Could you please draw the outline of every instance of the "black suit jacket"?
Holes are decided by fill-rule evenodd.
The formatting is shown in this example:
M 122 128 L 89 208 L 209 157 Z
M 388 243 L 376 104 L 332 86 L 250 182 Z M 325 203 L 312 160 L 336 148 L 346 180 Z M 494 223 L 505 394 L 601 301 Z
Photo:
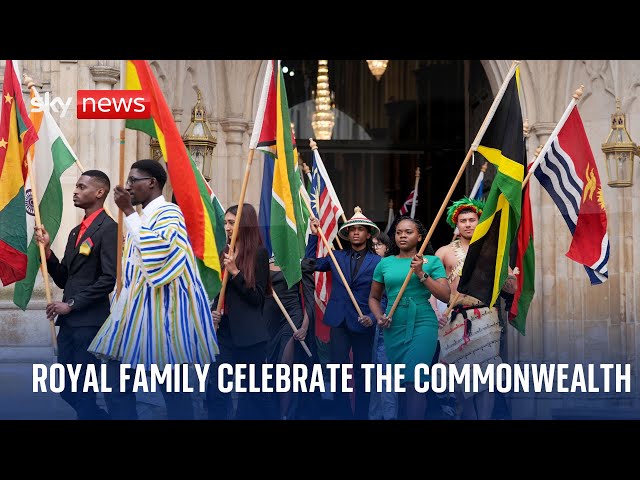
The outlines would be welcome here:
M 262 246 L 255 253 L 255 274 L 256 284 L 254 288 L 247 288 L 242 271 L 228 281 L 224 302 L 224 314 L 221 319 L 220 327 L 221 331 L 229 329 L 233 345 L 240 347 L 247 347 L 262 342 L 268 341 L 269 337 L 266 318 L 263 317 L 263 308 L 265 301 L 265 293 L 270 273 L 269 266 L 269 256 L 267 250 Z M 214 303 L 214 310 L 219 298 L 217 297 Z
M 69 315 L 59 315 L 56 324 L 76 327 L 93 326 L 101 326 L 110 314 L 110 306 L 109 295 L 114 289 L 116 281 L 117 249 L 117 223 L 102 211 L 87 228 L 76 248 L 76 241 L 80 228 L 80 224 L 70 232 L 63 259 L 60 262 L 53 252 L 47 260 L 48 270 L 56 285 L 64 290 L 63 301 L 74 300 L 74 304 Z M 90 253 L 86 255 L 80 253 L 80 246 L 89 237 L 93 243 Z

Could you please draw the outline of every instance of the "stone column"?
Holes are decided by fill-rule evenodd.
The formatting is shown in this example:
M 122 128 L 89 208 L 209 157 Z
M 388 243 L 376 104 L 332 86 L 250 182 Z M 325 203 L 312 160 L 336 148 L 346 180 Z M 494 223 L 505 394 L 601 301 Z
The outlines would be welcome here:
M 95 152 L 95 168 L 105 171 L 113 179 L 117 178 L 117 164 L 118 152 L 117 149 L 114 156 L 112 147 L 115 143 L 112 138 L 111 125 L 111 121 L 100 121 L 96 123 L 94 139 L 96 147 Z M 119 81 L 120 77 L 119 61 L 99 61 L 99 65 L 94 65 L 89 68 L 94 82 L 96 90 L 111 90 L 113 86 Z M 116 172 L 116 177 L 112 176 Z M 116 166 L 113 168 L 114 162 Z
M 229 167 L 229 171 L 227 175 L 227 185 L 230 185 L 230 190 L 227 191 L 227 197 L 224 205 L 228 207 L 235 204 L 239 201 L 245 170 L 246 170 L 247 158 L 243 153 L 243 139 L 245 131 L 247 130 L 248 124 L 244 119 L 238 118 L 227 118 L 220 122 L 222 129 L 225 133 L 226 137 L 227 158 L 226 162 Z M 245 202 L 254 203 L 256 195 L 247 188 L 245 198 Z M 250 173 L 255 174 L 255 172 Z

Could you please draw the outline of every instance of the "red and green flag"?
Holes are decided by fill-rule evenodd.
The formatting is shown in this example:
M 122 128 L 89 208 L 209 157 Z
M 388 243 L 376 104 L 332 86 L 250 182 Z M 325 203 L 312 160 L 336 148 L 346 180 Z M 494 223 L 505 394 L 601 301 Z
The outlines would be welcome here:
M 219 258 L 219 245 L 224 245 L 225 238 L 223 220 L 224 214 L 221 206 L 190 155 L 179 132 L 170 109 L 148 62 L 143 60 L 127 60 L 125 76 L 125 90 L 142 90 L 150 98 L 151 118 L 142 120 L 127 120 L 125 127 L 145 132 L 158 140 L 167 167 L 169 179 L 177 202 L 184 215 L 187 231 L 196 259 L 201 277 L 209 299 L 213 299 L 219 292 L 221 287 L 221 268 Z
M 517 289 L 514 295 L 514 299 L 508 314 L 509 322 L 523 335 L 525 335 L 525 323 L 530 304 L 533 298 L 535 290 L 535 258 L 533 236 L 533 225 L 531 211 L 531 204 L 529 194 L 529 189 L 530 183 L 527 183 L 522 193 L 521 218 L 516 240 L 515 266 L 519 271 L 516 276 L 517 282 Z
M 4 286 L 11 284 L 25 278 L 27 269 L 27 226 L 25 210 L 25 183 L 28 172 L 26 159 L 28 150 L 38 138 L 37 134 L 27 114 L 20 84 L 12 61 L 7 59 L 4 74 L 4 80 L 1 100 L 2 104 L 0 120 L 0 280 Z

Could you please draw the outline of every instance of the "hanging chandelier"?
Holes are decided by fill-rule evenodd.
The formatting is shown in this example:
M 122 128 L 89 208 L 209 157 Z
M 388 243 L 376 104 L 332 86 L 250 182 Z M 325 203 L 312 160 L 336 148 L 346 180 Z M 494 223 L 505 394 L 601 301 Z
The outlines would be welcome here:
M 328 65 L 328 60 L 318 60 L 318 71 L 316 92 L 315 99 L 315 111 L 312 116 L 312 126 L 316 140 L 331 140 L 332 132 L 335 122 L 335 116 L 331 102 L 331 94 L 329 88 Z
M 375 77 L 379 81 L 383 74 L 385 73 L 389 60 L 366 60 L 369 68 L 371 72 Z

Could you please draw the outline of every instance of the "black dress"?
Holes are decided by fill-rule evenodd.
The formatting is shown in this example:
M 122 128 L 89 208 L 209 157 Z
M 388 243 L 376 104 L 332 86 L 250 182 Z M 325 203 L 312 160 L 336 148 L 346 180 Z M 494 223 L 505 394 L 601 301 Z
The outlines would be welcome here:
M 267 363 L 280 363 L 286 345 L 293 335 L 293 331 L 289 323 L 280 309 L 273 296 L 269 296 L 265 300 L 263 315 L 266 321 L 270 339 L 267 346 Z M 300 292 L 300 282 L 294 284 L 291 288 L 287 288 L 287 284 L 282 271 L 270 271 L 272 287 L 297 328 L 302 327 L 303 317 L 303 313 Z

